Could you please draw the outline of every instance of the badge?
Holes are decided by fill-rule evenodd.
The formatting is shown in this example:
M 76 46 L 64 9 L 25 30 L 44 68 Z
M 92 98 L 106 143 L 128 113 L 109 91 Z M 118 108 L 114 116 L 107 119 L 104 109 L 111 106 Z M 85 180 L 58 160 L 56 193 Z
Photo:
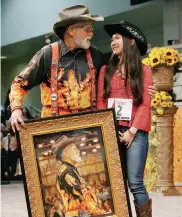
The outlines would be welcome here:
M 108 101 L 108 108 L 115 108 L 115 112 L 117 120 L 123 120 L 130 121 L 131 119 L 132 112 L 133 100 L 131 99 L 112 98 L 109 98 Z

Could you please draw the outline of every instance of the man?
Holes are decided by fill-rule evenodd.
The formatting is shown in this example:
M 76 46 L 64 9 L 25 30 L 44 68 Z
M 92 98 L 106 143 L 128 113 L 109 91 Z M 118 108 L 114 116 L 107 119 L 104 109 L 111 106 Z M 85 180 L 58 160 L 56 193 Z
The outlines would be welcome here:
M 99 207 L 99 200 L 96 196 L 94 191 L 85 181 L 80 175 L 74 164 L 81 162 L 80 152 L 75 144 L 75 139 L 65 136 L 61 136 L 56 142 L 53 149 L 55 149 L 54 154 L 57 160 L 62 162 L 57 177 L 57 188 L 61 195 L 66 213 L 66 216 L 78 216 L 79 212 L 84 212 L 88 214 L 97 215 L 101 215 L 107 212 Z
M 104 21 L 103 17 L 90 14 L 88 8 L 83 5 L 77 5 L 62 10 L 59 14 L 60 20 L 56 23 L 55 23 L 53 28 L 55 33 L 61 40 L 48 46 L 37 52 L 25 69 L 16 77 L 11 86 L 10 103 L 12 113 L 11 118 L 11 125 L 14 132 L 16 127 L 18 131 L 20 129 L 19 124 L 23 124 L 23 116 L 21 108 L 24 96 L 29 90 L 35 86 L 40 85 L 41 89 L 41 99 L 43 106 L 41 116 L 46 117 L 54 115 L 59 115 L 85 111 L 95 109 L 96 105 L 96 78 L 101 68 L 105 63 L 103 54 L 95 47 L 91 46 L 90 41 L 93 36 L 93 31 L 92 24 L 96 21 Z M 150 87 L 149 91 L 153 96 L 155 87 Z

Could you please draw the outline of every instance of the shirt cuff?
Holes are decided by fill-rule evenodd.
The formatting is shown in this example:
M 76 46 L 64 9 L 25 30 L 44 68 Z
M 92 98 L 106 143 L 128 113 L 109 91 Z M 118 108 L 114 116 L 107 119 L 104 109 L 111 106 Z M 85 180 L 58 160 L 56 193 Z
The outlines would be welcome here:
M 18 99 L 13 99 L 10 104 L 11 110 L 11 112 L 17 109 L 21 109 L 22 103 L 22 101 Z

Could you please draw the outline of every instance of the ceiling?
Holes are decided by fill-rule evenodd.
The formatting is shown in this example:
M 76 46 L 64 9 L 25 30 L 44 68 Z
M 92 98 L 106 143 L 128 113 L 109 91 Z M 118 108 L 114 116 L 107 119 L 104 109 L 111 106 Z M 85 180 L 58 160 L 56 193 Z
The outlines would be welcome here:
M 157 26 L 162 26 L 163 24 L 163 9 L 161 5 L 159 4 L 153 4 L 143 7 L 142 7 L 132 10 L 122 13 L 118 14 L 108 17 L 105 18 L 104 22 L 100 23 L 100 22 L 95 23 L 95 30 L 100 34 L 95 34 L 95 35 L 93 39 L 94 41 L 103 39 L 103 37 L 107 36 L 102 27 L 104 25 L 110 23 L 115 23 L 125 20 L 132 23 L 136 25 L 143 30 L 144 29 L 148 29 Z
M 93 38 L 93 44 L 97 44 L 103 40 L 108 38 L 107 34 L 104 31 L 102 26 L 107 23 L 114 23 L 122 20 L 126 20 L 138 26 L 142 29 L 145 29 L 163 25 L 163 11 L 162 7 L 158 4 L 151 4 L 151 5 L 143 7 L 126 12 L 114 15 L 115 16 L 106 17 L 104 22 L 98 22 L 94 24 L 95 35 Z M 37 51 L 46 45 L 45 40 L 45 35 L 41 35 L 41 36 L 33 38 L 16 43 L 1 47 L 1 56 L 8 56 L 5 60 L 21 58 L 27 57 L 31 57 Z

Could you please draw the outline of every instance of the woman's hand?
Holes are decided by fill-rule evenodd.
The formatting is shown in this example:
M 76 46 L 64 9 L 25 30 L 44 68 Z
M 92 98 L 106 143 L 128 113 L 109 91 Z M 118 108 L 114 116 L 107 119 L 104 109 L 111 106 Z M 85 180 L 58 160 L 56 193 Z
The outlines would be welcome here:
M 157 90 L 155 86 L 153 85 L 149 85 L 148 87 L 148 91 L 150 95 L 150 96 L 152 100 L 155 96 L 155 94 Z
M 122 142 L 127 146 L 125 147 L 129 148 L 134 139 L 135 135 L 136 134 L 131 133 L 128 129 L 126 132 L 122 133 L 119 131 L 120 138 L 120 142 Z

